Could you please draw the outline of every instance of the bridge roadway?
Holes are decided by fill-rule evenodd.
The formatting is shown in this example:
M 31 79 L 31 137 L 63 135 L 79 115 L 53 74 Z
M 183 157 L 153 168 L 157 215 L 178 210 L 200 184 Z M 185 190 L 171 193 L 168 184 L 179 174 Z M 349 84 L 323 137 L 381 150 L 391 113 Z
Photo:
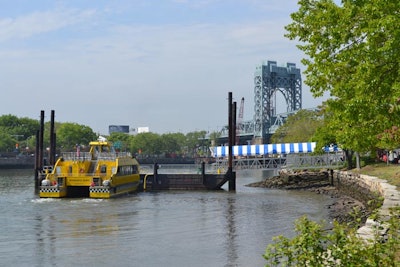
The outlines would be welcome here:
M 294 169 L 298 170 L 311 169 L 336 169 L 344 166 L 343 152 L 332 152 L 319 155 L 305 154 L 283 154 L 271 156 L 266 155 L 260 156 L 233 157 L 233 166 L 234 170 L 267 170 L 278 171 L 282 169 Z M 200 164 L 160 164 L 158 171 L 160 173 L 185 173 L 190 174 L 199 173 L 201 166 Z M 228 158 L 224 157 L 217 158 L 215 163 L 205 165 L 205 173 L 225 173 L 228 169 Z M 141 173 L 153 173 L 154 164 L 141 164 Z

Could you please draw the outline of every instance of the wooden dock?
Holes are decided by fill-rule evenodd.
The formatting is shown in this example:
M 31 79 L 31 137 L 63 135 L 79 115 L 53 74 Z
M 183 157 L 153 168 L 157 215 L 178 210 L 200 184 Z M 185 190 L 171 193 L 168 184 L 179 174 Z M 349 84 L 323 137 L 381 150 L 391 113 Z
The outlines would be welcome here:
M 154 165 L 154 172 L 151 174 L 141 174 L 141 186 L 139 190 L 147 191 L 156 190 L 220 190 L 222 186 L 232 178 L 228 173 L 224 174 L 205 174 L 205 165 L 203 162 L 201 174 L 160 174 L 157 172 L 158 168 L 157 164 Z

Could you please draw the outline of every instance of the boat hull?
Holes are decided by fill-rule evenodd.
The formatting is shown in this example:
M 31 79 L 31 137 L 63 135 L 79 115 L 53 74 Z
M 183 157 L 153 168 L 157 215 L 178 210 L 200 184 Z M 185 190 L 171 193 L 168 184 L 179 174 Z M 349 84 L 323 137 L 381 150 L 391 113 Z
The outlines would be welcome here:
M 134 192 L 138 189 L 139 182 L 133 182 L 131 183 L 125 184 L 114 187 L 104 186 L 91 186 L 89 189 L 89 197 L 92 198 L 111 198 Z
M 67 196 L 67 188 L 63 187 L 53 186 L 41 186 L 39 192 L 39 196 L 42 198 L 62 198 Z

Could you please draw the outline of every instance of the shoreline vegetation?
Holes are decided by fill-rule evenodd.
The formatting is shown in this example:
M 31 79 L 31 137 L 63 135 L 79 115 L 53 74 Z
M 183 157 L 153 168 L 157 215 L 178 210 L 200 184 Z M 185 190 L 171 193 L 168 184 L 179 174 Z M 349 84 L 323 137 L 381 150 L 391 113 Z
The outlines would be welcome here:
M 288 238 L 283 235 L 275 236 L 272 243 L 268 245 L 263 256 L 268 263 L 264 266 L 302 266 L 306 265 L 319 266 L 334 266 L 338 265 L 355 266 L 400 266 L 399 233 L 399 214 L 400 210 L 398 205 L 400 178 L 400 168 L 398 164 L 375 163 L 349 172 L 343 172 L 343 176 L 331 171 L 281 171 L 279 175 L 247 186 L 281 189 L 286 190 L 306 190 L 328 195 L 333 198 L 333 203 L 328 205 L 329 219 L 333 219 L 332 228 L 327 229 L 325 222 L 313 222 L 304 215 L 295 222 L 296 235 L 292 238 Z M 376 188 L 380 193 L 372 192 L 370 188 Z M 378 187 L 376 178 L 380 179 Z
M 273 189 L 292 190 L 304 190 L 326 195 L 330 196 L 333 200 L 332 204 L 326 205 L 329 212 L 329 218 L 340 223 L 350 223 L 355 221 L 355 216 L 357 216 L 361 224 L 365 223 L 367 219 L 372 213 L 376 205 L 371 206 L 371 202 L 375 203 L 379 201 L 378 197 L 371 198 L 369 194 L 367 198 L 360 198 L 349 194 L 349 192 L 345 192 L 332 184 L 329 178 L 329 173 L 327 170 L 315 171 L 287 171 L 283 170 L 278 176 L 271 177 L 259 182 L 253 183 L 245 185 L 251 187 L 257 187 Z

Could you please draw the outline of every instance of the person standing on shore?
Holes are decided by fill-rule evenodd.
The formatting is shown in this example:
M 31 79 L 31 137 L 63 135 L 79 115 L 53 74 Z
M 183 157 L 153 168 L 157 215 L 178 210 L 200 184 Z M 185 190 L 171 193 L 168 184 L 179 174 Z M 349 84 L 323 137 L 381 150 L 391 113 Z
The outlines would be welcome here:
M 388 163 L 388 158 L 386 152 L 385 152 L 382 157 L 382 160 L 386 163 Z
M 390 149 L 389 154 L 388 161 L 391 163 L 393 163 L 394 157 L 393 151 L 391 150 Z

